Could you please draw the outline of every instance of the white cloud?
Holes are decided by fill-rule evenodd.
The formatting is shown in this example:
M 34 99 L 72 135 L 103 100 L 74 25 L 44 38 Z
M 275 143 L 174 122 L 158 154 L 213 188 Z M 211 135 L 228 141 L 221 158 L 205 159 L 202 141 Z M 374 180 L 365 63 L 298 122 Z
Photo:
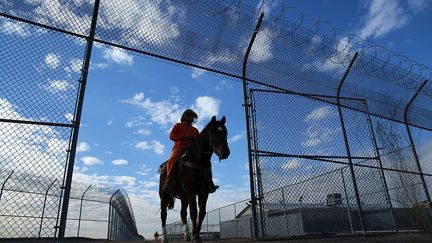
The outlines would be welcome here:
M 81 142 L 77 145 L 77 149 L 76 151 L 77 153 L 89 151 L 90 150 L 90 146 L 85 142 Z
M 162 155 L 165 146 L 158 141 L 156 140 L 152 140 L 151 142 L 145 141 L 141 141 L 135 144 L 134 147 L 138 149 L 145 150 L 151 150 L 157 154 L 158 154 Z
M 290 170 L 297 169 L 301 164 L 301 160 L 298 158 L 291 158 L 282 165 L 282 169 L 286 170 Z
M 401 28 L 407 24 L 409 20 L 409 16 L 406 11 L 402 8 L 397 0 L 373 0 L 367 2 L 370 3 L 368 9 L 368 13 L 364 21 L 363 25 L 359 31 L 360 36 L 365 39 L 370 37 L 375 38 L 382 37 L 390 32 Z
M 68 81 L 64 80 L 49 80 L 49 84 L 43 87 L 44 89 L 53 93 L 63 92 L 68 90 L 69 89 L 73 89 L 74 87 L 73 85 L 68 83 Z
M 269 60 L 273 57 L 272 50 L 272 41 L 271 39 L 272 33 L 269 28 L 266 28 L 265 30 L 259 31 L 257 35 L 254 43 L 250 53 L 249 60 L 256 63 L 263 62 Z
M 108 67 L 110 65 L 107 63 L 94 63 L 96 64 L 92 64 L 91 67 L 93 69 L 104 69 Z
M 181 114 L 186 108 L 179 105 L 168 100 L 163 100 L 154 102 L 149 98 L 145 98 L 144 93 L 140 92 L 135 95 L 131 98 L 122 102 L 126 103 L 131 104 L 141 109 L 145 110 L 146 114 L 150 117 L 150 121 L 162 126 L 172 125 L 180 121 Z M 215 115 L 218 115 L 221 102 L 219 99 L 213 97 L 205 96 L 201 96 L 195 99 L 195 104 L 187 108 L 191 108 L 198 114 L 199 118 L 198 124 L 195 125 L 198 127 L 202 126 L 202 122 L 206 122 L 207 119 Z M 126 127 L 132 127 L 145 124 L 144 120 L 147 120 L 143 117 L 141 117 L 137 120 L 126 123 Z
M 243 131 L 239 134 L 237 134 L 229 138 L 229 143 L 233 143 L 238 141 L 243 138 L 244 138 L 244 137 L 246 133 L 247 132 Z
M 144 175 L 142 176 L 148 175 L 149 172 L 153 170 L 152 169 L 147 167 L 147 165 L 146 164 L 142 164 L 140 168 L 137 173 L 140 175 Z
M 127 165 L 128 163 L 128 161 L 124 159 L 115 159 L 117 160 L 113 160 L 112 163 L 114 165 Z
M 162 45 L 178 37 L 180 33 L 177 23 L 183 20 L 185 16 L 185 9 L 178 8 L 165 1 L 141 1 L 126 0 L 122 1 L 107 1 L 101 3 L 101 11 L 105 13 L 101 18 L 100 25 L 101 27 L 109 29 L 122 29 L 128 31 L 123 31 L 120 38 L 130 44 L 152 43 L 154 45 Z M 123 10 L 126 6 L 128 10 L 126 15 Z M 162 11 L 162 5 L 164 8 Z
M 215 86 L 215 90 L 218 91 L 226 89 L 230 89 L 232 87 L 231 84 L 224 80 L 222 80 Z
M 86 12 L 81 11 L 77 15 L 74 10 L 73 12 L 74 6 L 69 7 L 66 5 L 61 3 L 61 1 L 37 1 L 27 0 L 27 4 L 37 5 L 37 7 L 34 11 L 35 21 L 40 23 L 45 24 L 52 26 L 61 26 L 66 29 L 71 30 L 78 33 L 87 33 L 90 27 L 91 17 L 92 11 Z M 72 3 L 76 4 L 78 1 L 73 1 Z
M 144 128 L 142 128 L 138 130 L 137 133 L 141 135 L 146 136 L 151 134 L 151 130 Z
M 202 69 L 196 68 L 192 68 L 192 78 L 196 79 L 203 75 L 206 72 Z
M 103 58 L 107 60 L 107 61 L 111 61 L 121 65 L 132 65 L 133 63 L 133 56 L 129 54 L 125 51 L 121 49 L 116 47 L 111 47 L 113 48 L 105 49 L 103 53 Z
M 70 60 L 70 65 L 64 69 L 66 70 L 64 71 L 71 72 L 80 72 L 82 68 L 83 61 L 82 60 L 77 58 L 72 58 L 74 59 Z
M 83 156 L 85 157 L 81 157 L 80 160 L 83 161 L 84 164 L 88 166 L 103 164 L 103 161 L 98 159 L 98 158 L 90 156 Z
M 428 5 L 429 5 L 429 1 L 427 0 L 409 0 L 407 1 L 409 9 L 415 12 L 415 13 L 427 9 Z
M 146 118 L 142 116 L 139 116 L 130 121 L 126 122 L 125 127 L 129 128 L 133 128 L 148 125 L 152 125 L 152 122 L 149 122 Z M 123 101 L 121 102 L 128 103 L 127 101 Z M 135 104 L 133 104 L 139 107 L 137 108 L 142 108 Z
M 315 109 L 308 114 L 306 118 L 306 121 L 317 120 L 324 119 L 330 116 L 331 116 L 330 109 L 330 107 L 328 106 L 324 106 Z
M 244 169 L 249 171 L 249 162 L 246 162 L 243 166 Z
M 179 121 L 182 113 L 182 110 L 178 104 L 172 103 L 168 100 L 164 100 L 156 102 L 154 102 L 149 98 L 145 98 L 145 94 L 141 92 L 136 94 L 136 95 L 129 99 L 122 102 L 134 105 L 146 111 L 146 114 L 150 116 L 150 120 L 160 125 L 171 125 Z
M 159 184 L 158 182 L 154 181 L 143 181 L 139 183 L 141 184 L 140 185 L 144 187 L 145 188 L 157 187 Z
M 334 134 L 340 132 L 339 128 L 336 128 L 331 125 L 334 124 L 330 119 L 334 119 L 334 113 L 332 113 L 329 106 L 324 106 L 313 109 L 310 113 L 306 115 L 305 120 L 306 126 L 307 124 L 303 143 L 302 141 L 302 146 L 307 147 L 311 147 L 316 146 L 323 143 L 327 143 L 333 139 L 334 139 Z
M 111 126 L 113 123 L 112 119 L 111 121 L 110 119 L 107 123 L 108 126 Z
M 129 188 L 134 186 L 136 182 L 136 178 L 135 177 L 127 176 L 115 176 L 114 175 L 113 180 L 114 185 L 123 187 L 124 186 L 128 187 Z
M 60 64 L 60 57 L 57 55 L 53 53 L 48 53 L 45 57 L 45 63 L 49 68 L 56 69 Z
M 71 113 L 67 113 L 64 115 L 65 117 L 68 121 L 72 121 L 74 117 L 75 116 Z
M 213 97 L 205 96 L 200 96 L 195 100 L 195 104 L 193 108 L 198 115 L 200 120 L 212 117 L 213 116 L 218 114 L 219 112 L 220 105 L 221 101 L 220 100 Z
M 0 161 L 2 168 L 18 171 L 27 171 L 37 175 L 41 174 L 46 176 L 55 175 L 60 176 L 64 168 L 63 164 L 66 156 L 69 142 L 68 139 L 58 139 L 61 137 L 58 129 L 54 127 L 38 126 L 29 126 L 23 129 L 22 125 L 2 122 L 0 125 L 0 140 L 9 146 L 3 146 L 0 150 Z M 24 116 L 17 112 L 18 108 L 6 99 L 0 97 L 0 114 L 3 119 L 30 120 L 34 120 L 33 118 Z M 50 168 L 50 172 L 48 175 L 45 168 Z M 31 161 L 31 163 L 21 163 L 24 161 Z
M 30 31 L 26 28 L 24 24 L 20 24 L 15 22 L 8 21 L 4 20 L 6 21 L 3 21 L 3 25 L 0 28 L 0 29 L 3 33 L 11 35 L 15 34 L 21 37 L 25 37 L 30 36 Z

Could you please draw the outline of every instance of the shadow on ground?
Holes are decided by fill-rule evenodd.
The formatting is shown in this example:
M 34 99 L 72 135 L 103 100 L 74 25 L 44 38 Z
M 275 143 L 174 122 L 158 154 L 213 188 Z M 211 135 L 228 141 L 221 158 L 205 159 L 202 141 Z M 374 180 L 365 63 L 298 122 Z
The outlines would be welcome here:
M 328 243 L 332 242 L 339 243 L 358 243 L 356 242 L 365 243 L 413 243 L 432 243 L 432 232 L 423 232 L 421 233 L 406 233 L 381 235 L 374 234 L 340 237 L 334 237 L 310 239 L 299 239 L 301 238 L 282 240 L 260 241 L 254 241 L 258 242 L 278 243 L 282 242 L 297 243 L 318 243 L 323 242 Z M 113 241 L 93 239 L 83 238 L 66 238 L 63 242 L 90 243 L 131 243 L 142 242 L 144 241 Z M 22 243 L 53 243 L 57 242 L 56 239 L 49 238 L 39 239 L 25 238 L 27 239 L 0 239 L 0 242 L 15 243 L 13 242 Z M 218 243 L 233 242 L 237 243 L 244 242 L 255 242 L 249 239 L 218 239 L 214 240 L 204 240 L 204 242 L 213 242 Z M 146 240 L 143 242 L 159 242 L 161 241 L 150 240 Z M 169 241 L 173 243 L 179 243 L 185 241 Z

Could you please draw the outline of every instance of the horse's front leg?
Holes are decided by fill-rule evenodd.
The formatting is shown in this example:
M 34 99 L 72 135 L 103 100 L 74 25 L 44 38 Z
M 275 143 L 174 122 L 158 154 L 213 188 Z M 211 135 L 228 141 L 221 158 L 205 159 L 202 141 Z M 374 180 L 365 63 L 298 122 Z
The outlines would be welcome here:
M 192 223 L 192 242 L 202 242 L 199 236 L 199 234 L 197 224 L 197 209 L 196 196 L 194 195 L 189 195 L 188 198 L 188 202 L 189 206 L 190 216 Z
M 191 239 L 191 238 L 188 225 L 187 222 L 187 212 L 188 202 L 186 199 L 182 198 L 181 201 L 181 209 L 180 213 L 181 219 L 183 226 L 183 237 L 184 241 L 190 241 Z
M 206 205 L 209 194 L 208 193 L 205 193 L 198 195 L 198 199 L 199 213 L 197 225 L 198 235 L 200 234 L 202 224 L 206 215 Z

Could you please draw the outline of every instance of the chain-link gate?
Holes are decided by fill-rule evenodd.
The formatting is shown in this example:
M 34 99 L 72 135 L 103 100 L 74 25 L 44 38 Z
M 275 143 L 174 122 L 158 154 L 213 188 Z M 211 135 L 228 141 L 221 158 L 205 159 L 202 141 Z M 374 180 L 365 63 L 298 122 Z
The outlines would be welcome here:
M 349 102 L 364 112 L 354 111 L 346 108 L 342 109 L 347 132 L 351 156 L 347 156 L 335 97 L 323 96 L 302 95 L 272 90 L 264 90 L 250 89 L 252 128 L 251 126 L 253 146 L 252 153 L 255 169 L 256 183 L 259 201 L 259 211 L 262 233 L 265 238 L 294 236 L 307 234 L 361 232 L 365 230 L 394 230 L 392 214 L 382 177 L 383 173 L 375 145 L 365 101 L 345 98 L 340 99 L 342 104 Z M 355 166 L 352 177 L 349 165 L 349 159 Z M 358 203 L 356 194 L 361 195 Z
M 428 176 L 421 173 L 416 165 L 412 147 L 397 142 L 408 141 L 404 127 L 391 121 L 371 117 L 365 100 L 341 98 L 338 104 L 337 97 L 321 96 L 251 88 L 250 93 L 250 124 L 254 181 L 257 203 L 256 211 L 259 237 L 266 238 L 282 238 L 307 235 L 365 232 L 412 230 L 429 228 L 431 224 L 430 209 L 427 202 L 427 191 L 423 190 L 422 176 Z M 348 140 L 344 141 L 344 132 Z

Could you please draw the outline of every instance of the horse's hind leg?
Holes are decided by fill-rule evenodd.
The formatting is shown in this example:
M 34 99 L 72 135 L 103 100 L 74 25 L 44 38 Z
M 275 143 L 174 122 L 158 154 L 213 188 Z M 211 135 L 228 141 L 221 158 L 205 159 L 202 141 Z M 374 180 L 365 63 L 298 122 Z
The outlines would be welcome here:
M 161 220 L 162 224 L 161 241 L 163 243 L 168 243 L 167 233 L 166 228 L 167 208 L 167 203 L 165 198 L 163 197 L 166 195 L 162 195 L 164 196 L 161 196 Z
M 200 195 L 198 195 L 198 200 L 199 212 L 197 226 L 198 236 L 200 233 L 202 224 L 206 215 L 206 205 L 209 193 L 204 193 Z
M 166 172 L 162 171 L 161 172 L 160 176 L 159 189 L 159 193 L 160 199 L 161 205 L 160 203 L 161 217 L 162 228 L 161 231 L 161 242 L 164 243 L 168 243 L 168 241 L 166 227 L 167 212 L 168 204 L 173 201 L 170 201 L 171 197 L 163 192 L 163 189 L 164 183 L 166 179 Z
M 180 213 L 181 219 L 183 226 L 183 240 L 188 241 L 192 240 L 191 239 L 191 238 L 188 225 L 187 222 L 187 213 L 188 201 L 185 199 L 181 199 L 181 209 Z

